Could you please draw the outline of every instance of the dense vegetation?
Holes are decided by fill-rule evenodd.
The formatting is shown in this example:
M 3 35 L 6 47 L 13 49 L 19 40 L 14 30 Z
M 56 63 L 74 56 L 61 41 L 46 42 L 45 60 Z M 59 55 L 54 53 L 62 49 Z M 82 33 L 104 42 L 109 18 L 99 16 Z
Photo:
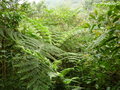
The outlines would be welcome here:
M 44 3 L 44 2 L 29 4 L 25 2 L 19 5 L 19 0 L 0 0 L 0 90 L 120 90 L 120 2 L 116 0 L 103 0 L 105 1 L 99 0 L 98 1 L 92 0 L 87 0 L 84 4 L 82 8 L 72 9 L 68 7 L 61 7 L 49 9 Z

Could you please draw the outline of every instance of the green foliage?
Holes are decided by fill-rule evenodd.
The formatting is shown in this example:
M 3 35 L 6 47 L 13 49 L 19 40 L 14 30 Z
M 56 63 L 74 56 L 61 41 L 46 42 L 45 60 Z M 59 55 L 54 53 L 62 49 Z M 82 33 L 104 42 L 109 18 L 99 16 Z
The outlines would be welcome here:
M 18 6 L 18 8 L 12 9 L 14 7 L 7 8 L 3 8 L 0 14 L 1 18 L 0 17 L 1 22 L 0 31 L 0 39 L 1 37 L 0 44 L 0 66 L 1 64 L 0 71 L 1 71 L 0 75 L 1 79 L 0 88 L 3 90 L 10 90 L 14 89 L 23 90 L 29 89 L 30 90 L 39 90 L 43 89 L 47 90 L 50 86 L 51 85 L 50 81 L 49 72 L 52 72 L 52 70 L 50 67 L 50 63 L 47 58 L 40 53 L 41 48 L 44 44 L 41 39 L 40 41 L 34 37 L 33 37 L 29 35 L 29 37 L 26 33 L 20 32 L 19 33 L 18 26 L 21 20 L 26 17 L 27 14 L 26 11 L 22 11 L 20 10 L 27 7 L 23 7 L 23 4 Z M 18 5 L 18 3 L 12 2 L 11 0 L 11 2 L 13 6 Z M 7 2 L 1 1 L 1 2 L 6 4 Z M 7 6 L 5 7 L 9 6 L 9 2 Z M 21 6 L 21 8 L 19 7 Z M 24 10 L 26 10 L 25 8 Z
M 87 10 L 83 12 L 79 9 L 62 8 L 48 9 L 43 2 L 37 4 L 33 3 L 31 7 L 28 3 L 19 4 L 19 1 L 15 0 L 1 0 L 0 3 L 0 89 L 3 90 L 64 90 L 119 90 L 120 88 L 120 53 L 120 1 L 109 1 L 103 0 L 105 1 L 97 0 L 99 1 L 91 0 L 85 0 L 85 6 Z
M 82 29 L 84 28 L 88 30 L 89 31 L 81 31 L 79 34 L 77 30 L 77 34 L 73 34 L 68 36 L 66 40 L 62 43 L 60 48 L 64 49 L 66 51 L 73 52 L 75 53 L 76 52 L 80 54 L 76 56 L 75 57 L 70 54 L 65 55 L 67 54 L 62 55 L 65 57 L 62 60 L 63 63 L 58 70 L 58 71 L 62 69 L 62 70 L 72 68 L 74 68 L 74 70 L 67 73 L 67 77 L 65 77 L 66 79 L 61 78 L 63 81 L 64 84 L 66 84 L 67 83 L 68 84 L 66 80 L 68 80 L 69 84 L 68 86 L 66 85 L 65 86 L 65 90 L 70 90 L 74 88 L 70 86 L 77 85 L 76 87 L 82 88 L 90 90 L 98 89 L 98 90 L 111 88 L 109 89 L 114 90 L 115 90 L 120 88 L 119 85 L 119 76 L 120 74 L 118 65 L 120 64 L 118 63 L 120 59 L 119 54 L 120 54 L 119 49 L 120 34 L 119 31 L 119 16 L 120 12 L 118 6 L 119 8 L 119 2 L 115 3 L 110 5 L 111 4 L 102 3 L 105 4 L 105 7 L 99 5 L 103 5 L 101 4 L 97 4 L 97 6 L 100 6 L 95 11 L 91 13 L 88 19 L 90 20 L 89 22 L 84 24 L 84 27 L 82 24 Z M 69 78 L 80 77 L 78 78 L 76 83 L 71 82 L 71 79 L 68 79 L 68 76 Z M 107 10 L 103 10 L 102 12 L 102 8 L 105 8 L 106 6 Z M 78 51 L 77 52 L 75 47 L 79 47 Z M 84 46 L 80 47 L 80 44 Z M 100 10 L 101 10 L 101 12 L 97 11 Z M 74 33 L 74 31 L 71 32 Z M 62 86 L 62 81 L 61 84 Z M 80 48 L 80 52 L 79 50 Z M 65 81 L 66 81 L 65 83 L 64 82 Z

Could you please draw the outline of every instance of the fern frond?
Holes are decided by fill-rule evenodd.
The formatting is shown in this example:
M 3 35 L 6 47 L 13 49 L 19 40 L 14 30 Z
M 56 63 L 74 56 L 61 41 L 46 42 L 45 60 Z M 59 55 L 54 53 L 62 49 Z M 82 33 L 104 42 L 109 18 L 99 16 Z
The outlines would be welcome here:
M 21 56 L 17 57 L 19 56 L 15 57 L 15 61 L 16 59 L 20 60 L 16 62 L 14 66 L 14 67 L 18 68 L 18 73 L 21 74 L 21 79 L 19 80 L 26 81 L 27 87 L 28 89 L 32 89 L 34 90 L 36 88 L 37 90 L 41 89 L 40 90 L 44 88 L 45 90 L 48 90 L 49 87 L 51 83 L 50 84 L 50 79 L 48 74 L 51 70 L 50 71 L 50 67 L 46 67 L 46 65 L 43 61 L 42 59 L 44 58 L 39 59 L 41 58 L 36 58 L 36 57 L 32 55 L 30 56 L 29 54 L 25 56 L 23 56 L 24 58 L 22 61 L 20 58 Z M 46 86 L 46 89 L 45 88 Z

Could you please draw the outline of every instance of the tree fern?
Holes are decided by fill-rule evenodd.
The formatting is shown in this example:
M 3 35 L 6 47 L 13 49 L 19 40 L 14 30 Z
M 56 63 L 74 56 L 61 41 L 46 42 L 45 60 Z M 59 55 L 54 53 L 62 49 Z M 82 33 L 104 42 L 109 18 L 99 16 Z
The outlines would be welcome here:
M 35 19 L 36 20 L 32 19 L 31 19 L 27 17 L 22 21 L 21 20 L 18 30 L 21 31 L 23 33 L 24 33 L 36 38 L 40 38 L 44 40 L 46 42 L 51 43 L 51 33 L 48 29 L 48 28 L 39 23 L 38 24 L 39 20 Z
M 34 90 L 35 89 L 40 90 L 38 89 L 42 89 L 44 88 L 46 90 L 49 88 L 50 84 L 50 79 L 48 73 L 52 71 L 52 68 L 51 70 L 49 64 L 51 63 L 43 56 L 38 52 L 35 50 L 39 47 L 34 48 L 36 47 L 33 45 L 37 45 L 36 43 L 37 41 L 33 43 L 30 42 L 31 38 L 28 42 L 28 37 L 27 37 L 23 35 L 18 32 L 17 32 L 6 30 L 7 31 L 6 33 L 7 37 L 5 36 L 3 34 L 2 36 L 0 35 L 2 37 L 4 36 L 5 39 L 7 40 L 11 40 L 11 42 L 13 41 L 15 43 L 12 50 L 15 51 L 10 55 L 14 56 L 13 55 L 15 56 L 13 57 L 10 56 L 11 58 L 10 62 L 14 64 L 12 66 L 16 72 L 17 70 L 18 72 L 20 77 L 17 77 L 21 79 L 19 80 L 22 80 L 22 84 L 27 86 L 29 88 Z M 16 47 L 19 52 L 18 52 L 15 50 L 14 50 Z M 31 47 L 26 47 L 29 46 Z M 35 41 L 35 39 L 33 40 Z M 26 81 L 27 79 L 27 83 Z M 21 86 L 22 88 L 22 85 Z

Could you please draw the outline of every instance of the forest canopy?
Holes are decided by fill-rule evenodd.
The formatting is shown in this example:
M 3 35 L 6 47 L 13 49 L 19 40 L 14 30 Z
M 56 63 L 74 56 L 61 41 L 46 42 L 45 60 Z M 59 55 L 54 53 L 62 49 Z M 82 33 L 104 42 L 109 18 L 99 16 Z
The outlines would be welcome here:
M 0 0 L 0 90 L 120 90 L 120 0 L 85 0 L 81 5 L 76 8 L 72 8 L 68 6 L 63 5 L 58 7 L 53 8 L 49 8 L 45 3 L 45 1 L 40 2 L 36 3 L 32 3 L 24 2 L 20 3 L 21 0 Z

